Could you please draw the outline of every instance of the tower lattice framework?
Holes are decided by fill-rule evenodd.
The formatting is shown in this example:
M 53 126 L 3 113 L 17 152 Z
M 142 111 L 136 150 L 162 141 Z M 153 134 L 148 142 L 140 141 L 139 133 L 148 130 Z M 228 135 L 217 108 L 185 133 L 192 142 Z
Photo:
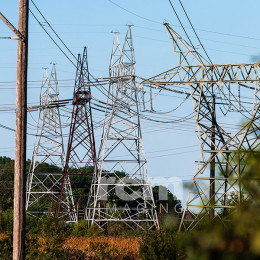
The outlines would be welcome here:
M 44 71 L 40 97 L 40 108 L 33 154 L 29 172 L 28 175 L 26 189 L 26 206 L 27 214 L 34 216 L 39 216 L 43 214 L 47 214 L 51 216 L 55 215 L 55 209 L 62 181 L 62 174 L 64 167 L 65 160 L 60 113 L 59 108 L 59 91 L 55 65 L 54 63 L 50 77 L 48 77 L 46 68 Z M 70 206 L 74 204 L 72 194 L 69 176 L 64 181 L 64 193 L 66 194 L 66 198 L 61 209 L 62 213 L 67 215 L 70 210 Z M 70 217 L 69 221 L 74 221 L 74 219 Z
M 228 210 L 251 195 L 241 183 L 240 179 L 246 168 L 246 157 L 249 152 L 256 152 L 259 148 L 259 121 L 260 117 L 259 108 L 259 85 L 260 67 L 259 63 L 239 64 L 213 64 L 202 57 L 194 47 L 188 43 L 167 24 L 164 24 L 175 51 L 179 66 L 158 75 L 143 82 L 143 85 L 165 89 L 172 91 L 179 86 L 187 86 L 190 90 L 201 149 L 201 153 L 198 161 L 185 207 L 182 216 L 180 229 L 185 230 L 193 229 L 205 220 L 218 218 L 225 224 L 228 217 Z M 228 125 L 232 122 L 234 114 L 239 114 L 242 118 L 241 125 L 233 129 Z M 230 121 L 222 122 L 219 115 L 226 117 Z M 243 93 L 248 95 L 243 101 Z
M 91 94 L 89 72 L 87 54 L 87 49 L 85 46 L 82 56 L 78 54 L 78 58 L 73 100 L 73 108 L 67 150 L 62 186 L 61 186 L 59 198 L 56 209 L 56 217 L 66 219 L 66 216 L 63 216 L 61 210 L 64 199 L 68 194 L 65 193 L 65 181 L 68 176 L 88 175 L 92 176 L 96 168 L 96 157 L 95 144 L 91 106 Z M 72 213 L 78 221 L 81 216 L 84 217 L 84 208 L 80 215 L 78 211 L 74 206 Z M 77 194 L 77 208 L 80 200 L 82 194 Z M 82 187 L 88 185 L 88 183 L 81 183 Z
M 109 225 L 120 222 L 133 229 L 147 229 L 158 228 L 158 223 L 154 200 L 148 172 L 147 163 L 143 148 L 138 105 L 138 92 L 135 81 L 135 60 L 131 28 L 129 25 L 122 50 L 118 38 L 117 33 L 115 33 L 110 64 L 110 82 L 101 142 L 100 148 L 98 153 L 97 170 L 93 178 L 89 200 L 86 211 L 86 217 L 90 224 L 96 224 L 103 228 L 109 227 Z

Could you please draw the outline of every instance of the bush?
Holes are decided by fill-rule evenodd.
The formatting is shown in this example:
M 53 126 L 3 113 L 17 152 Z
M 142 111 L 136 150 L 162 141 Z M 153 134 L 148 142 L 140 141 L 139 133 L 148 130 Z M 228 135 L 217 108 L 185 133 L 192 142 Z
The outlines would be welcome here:
M 73 226 L 72 235 L 75 236 L 86 236 L 88 233 L 88 224 L 86 220 L 80 220 L 79 222 L 74 224 Z
M 39 251 L 39 247 L 38 238 L 35 236 L 28 235 L 27 234 L 25 243 L 26 245 L 25 250 L 26 248 L 26 259 L 41 259 L 39 256 L 41 252 Z M 12 233 L 8 233 L 4 239 L 0 239 L 0 259 L 7 260 L 12 259 L 13 249 L 13 237 Z
M 224 227 L 222 221 L 217 221 L 209 223 L 200 230 L 196 230 L 181 234 L 179 242 L 183 245 L 187 254 L 187 259 L 218 260 L 225 260 L 246 259 L 251 260 L 256 259 L 260 259 L 260 213 L 259 209 L 251 209 L 247 206 L 244 210 L 242 206 L 240 209 L 235 211 L 229 223 Z
M 94 243 L 90 243 L 90 251 L 94 253 L 95 255 L 95 257 L 97 257 L 101 259 L 117 259 L 119 256 L 119 251 L 113 246 L 105 242 L 96 242 Z
M 7 260 L 12 259 L 12 253 L 13 247 L 12 234 L 8 234 L 5 238 L 1 239 L 0 240 L 0 259 L 3 260 Z
M 163 259 L 214 260 L 234 260 L 238 259 L 249 260 L 260 259 L 260 206 L 260 181 L 259 177 L 260 167 L 260 153 L 252 154 L 247 155 L 246 160 L 247 164 L 241 179 L 241 183 L 242 189 L 247 191 L 239 201 L 238 192 L 234 190 L 229 191 L 229 197 L 227 200 L 229 205 L 233 205 L 235 207 L 225 212 L 224 210 L 217 213 L 214 221 L 207 221 L 206 215 L 203 221 L 196 226 L 196 229 L 183 233 L 175 233 L 173 228 L 171 232 L 171 224 L 174 226 L 174 221 L 166 221 L 166 226 L 165 231 L 150 233 L 145 237 L 141 246 L 140 253 L 142 259 Z
M 58 233 L 64 237 L 70 236 L 73 228 L 72 224 L 69 224 L 61 220 L 59 220 L 55 218 L 44 216 L 40 217 L 42 218 L 27 217 L 26 222 L 26 231 L 31 234 L 36 234 L 44 237 L 45 236 L 56 236 Z
M 13 228 L 13 210 L 10 209 L 5 211 L 1 213 L 0 214 L 0 233 L 6 232 L 9 231 L 7 232 L 12 232 Z
M 103 232 L 102 231 L 99 226 L 98 227 L 95 223 L 94 225 L 90 226 L 87 231 L 86 236 L 90 237 L 94 237 L 102 235 Z
M 109 222 L 108 232 L 110 236 L 124 236 L 129 237 L 127 236 L 131 235 L 132 231 L 130 228 L 125 225 L 124 225 L 121 223 L 112 223 L 110 224 Z
M 184 251 L 178 246 L 176 233 L 171 232 L 159 231 L 150 231 L 145 234 L 141 243 L 140 250 L 140 255 L 141 259 L 155 259 L 153 260 L 160 259 L 166 259 L 164 260 L 171 259 L 176 259 L 180 260 L 181 259 L 185 259 L 184 256 Z

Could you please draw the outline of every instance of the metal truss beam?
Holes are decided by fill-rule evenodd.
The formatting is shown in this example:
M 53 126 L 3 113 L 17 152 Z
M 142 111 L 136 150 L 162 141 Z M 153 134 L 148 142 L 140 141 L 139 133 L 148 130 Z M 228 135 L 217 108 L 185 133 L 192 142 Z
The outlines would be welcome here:
M 86 211 L 86 218 L 91 225 L 95 224 L 101 227 L 102 229 L 107 228 L 114 223 L 123 223 L 127 227 L 140 230 L 158 228 L 158 222 L 152 190 L 149 177 L 146 158 L 144 152 L 142 141 L 137 94 L 135 79 L 135 60 L 131 28 L 129 25 L 122 50 L 116 32 L 115 34 L 110 64 L 110 83 L 105 115 L 102 138 L 97 161 L 97 170 L 92 183 L 90 196 Z
M 60 189 L 62 182 L 62 172 L 64 168 L 65 159 L 62 134 L 62 129 L 59 108 L 56 103 L 59 101 L 59 92 L 55 64 L 54 64 L 49 78 L 45 69 L 42 83 L 40 99 L 40 109 L 36 135 L 33 154 L 30 168 L 27 180 L 26 199 L 26 206 L 27 214 L 33 216 L 39 216 L 43 214 L 47 214 L 50 216 L 54 216 L 55 212 L 55 207 L 57 202 Z M 74 205 L 69 176 L 65 180 L 65 189 L 66 199 L 62 201 L 62 205 L 61 212 L 67 216 L 70 211 L 71 204 Z M 56 167 L 55 171 L 48 172 L 47 167 Z M 75 221 L 72 215 L 67 221 Z
M 56 217 L 65 219 L 69 216 L 64 216 L 60 210 L 62 202 L 67 195 L 64 193 L 65 189 L 66 178 L 70 175 L 84 175 L 87 168 L 92 167 L 94 172 L 96 168 L 96 155 L 94 134 L 91 107 L 91 92 L 89 82 L 90 82 L 89 75 L 87 55 L 87 49 L 85 46 L 82 57 L 80 54 L 78 57 L 77 67 L 73 100 L 73 108 L 67 150 L 66 158 L 59 198 L 56 209 Z M 78 221 L 79 214 L 73 206 L 71 214 L 77 214 L 76 221 Z M 81 212 L 84 218 L 84 208 Z
M 255 152 L 259 149 L 259 129 L 260 117 L 259 108 L 260 104 L 259 81 L 260 76 L 259 63 L 237 64 L 229 64 L 217 65 L 211 64 L 205 59 L 189 44 L 181 37 L 167 24 L 165 24 L 166 29 L 172 43 L 179 65 L 179 66 L 142 82 L 142 85 L 153 87 L 154 86 L 174 91 L 175 85 L 185 85 L 189 87 L 201 148 L 201 152 L 182 217 L 181 222 L 180 229 L 186 230 L 190 230 L 201 224 L 204 220 L 218 218 L 225 224 L 228 210 L 245 198 L 249 196 L 249 192 L 245 190 L 240 181 L 246 168 L 246 155 L 248 151 Z M 219 121 L 219 113 L 230 121 L 234 112 L 239 113 L 244 123 L 231 131 L 228 125 Z M 241 91 L 247 94 L 247 99 L 242 101 Z M 231 201 L 231 194 L 236 194 L 237 201 Z

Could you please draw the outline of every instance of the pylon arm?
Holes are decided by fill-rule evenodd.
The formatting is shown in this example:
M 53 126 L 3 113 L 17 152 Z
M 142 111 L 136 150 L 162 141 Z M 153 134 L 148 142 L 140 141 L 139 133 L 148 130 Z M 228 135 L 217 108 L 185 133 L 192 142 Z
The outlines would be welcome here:
M 220 84 L 224 82 L 227 83 L 251 83 L 259 81 L 260 73 L 260 63 L 248 63 L 246 64 L 222 64 L 204 65 L 206 66 L 198 65 L 194 65 L 179 67 L 179 66 L 158 75 L 146 80 L 141 83 L 144 85 L 174 85 L 197 84 L 201 83 L 205 84 L 208 83 L 212 84 L 213 83 Z

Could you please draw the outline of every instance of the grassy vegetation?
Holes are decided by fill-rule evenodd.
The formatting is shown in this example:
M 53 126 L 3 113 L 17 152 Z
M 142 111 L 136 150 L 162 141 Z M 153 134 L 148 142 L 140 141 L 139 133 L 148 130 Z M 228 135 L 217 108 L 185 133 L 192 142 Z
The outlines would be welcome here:
M 132 233 L 125 233 L 124 236 L 116 236 L 112 233 L 111 236 L 106 236 L 101 232 L 99 228 L 94 226 L 90 228 L 88 228 L 85 221 L 81 221 L 77 224 L 67 224 L 64 222 L 56 219 L 45 217 L 38 219 L 28 217 L 27 222 L 26 251 L 27 259 L 139 259 L 139 247 L 141 239 L 140 237 L 134 237 Z M 0 242 L 0 259 L 12 259 L 12 213 L 10 210 L 8 214 L 3 212 L 0 216 L 1 229 Z
M 53 218 L 43 217 L 39 219 L 27 217 L 27 224 L 26 251 L 27 259 L 149 259 L 210 260 L 260 259 L 260 210 L 259 206 L 260 196 L 260 181 L 259 177 L 260 169 L 260 155 L 249 155 L 248 159 L 248 167 L 242 179 L 242 184 L 249 192 L 251 197 L 240 204 L 228 212 L 229 221 L 224 224 L 219 220 L 210 223 L 205 221 L 195 230 L 188 232 L 177 232 L 179 221 L 176 215 L 172 214 L 161 216 L 160 221 L 161 231 L 138 232 L 134 233 L 124 227 L 116 225 L 110 229 L 109 233 L 102 233 L 99 228 L 95 227 L 89 228 L 84 220 L 74 224 L 68 224 Z M 0 213 L 0 259 L 11 259 L 12 251 L 12 209 L 6 202 Z

